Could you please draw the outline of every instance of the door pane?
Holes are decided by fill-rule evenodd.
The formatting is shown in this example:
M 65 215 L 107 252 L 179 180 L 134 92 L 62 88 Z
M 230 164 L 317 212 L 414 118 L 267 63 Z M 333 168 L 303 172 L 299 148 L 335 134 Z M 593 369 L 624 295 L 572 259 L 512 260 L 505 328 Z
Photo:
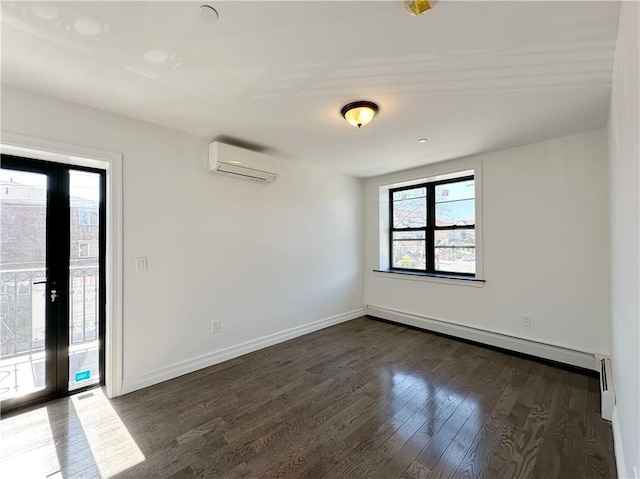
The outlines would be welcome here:
M 99 323 L 99 232 L 100 228 L 99 217 L 100 175 L 96 173 L 70 170 L 70 242 L 69 337 L 69 391 L 99 382 L 99 343 L 98 339 Z
M 46 240 L 47 177 L 43 174 L 22 172 L 5 169 L 0 169 L 0 375 L 0 399 L 14 398 L 45 389 L 46 385 L 45 350 L 45 329 L 46 287 L 45 283 L 33 284 L 45 280 Z

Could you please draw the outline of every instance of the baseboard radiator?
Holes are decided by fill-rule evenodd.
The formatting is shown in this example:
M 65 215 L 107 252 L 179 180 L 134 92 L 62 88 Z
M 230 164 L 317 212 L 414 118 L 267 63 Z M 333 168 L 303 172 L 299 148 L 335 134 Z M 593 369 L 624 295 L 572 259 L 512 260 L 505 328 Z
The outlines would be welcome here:
M 422 316 L 372 305 L 365 305 L 365 313 L 370 316 L 395 322 L 484 344 L 497 347 L 516 352 L 538 357 L 594 371 L 600 373 L 600 363 L 596 358 L 595 354 L 508 335 Z M 610 373 L 607 380 L 611 381 Z
M 613 377 L 610 358 L 602 358 L 600 361 L 600 378 L 601 400 L 601 414 L 603 419 L 610 421 L 612 421 L 613 410 L 615 403 L 615 391 L 613 387 Z

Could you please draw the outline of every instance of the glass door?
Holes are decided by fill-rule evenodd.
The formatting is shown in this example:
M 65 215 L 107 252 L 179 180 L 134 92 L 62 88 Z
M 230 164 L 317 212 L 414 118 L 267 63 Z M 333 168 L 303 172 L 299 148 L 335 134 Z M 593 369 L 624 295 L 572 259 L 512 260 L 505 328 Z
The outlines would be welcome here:
M 103 340 L 105 305 L 104 278 L 105 235 L 104 207 L 105 175 L 104 171 L 2 155 L 0 174 L 0 398 L 3 411 L 60 396 L 104 382 L 104 349 Z
M 100 258 L 102 249 L 100 239 L 101 227 L 100 214 L 101 174 L 89 171 L 69 170 L 70 227 L 69 276 L 69 374 L 68 387 L 69 391 L 100 383 L 100 326 L 101 306 L 100 275 Z
M 49 306 L 46 281 L 46 253 L 48 194 L 48 176 L 43 173 L 7 170 L 2 168 L 0 172 L 0 214 L 1 218 L 0 231 L 0 399 L 21 397 L 30 398 L 47 394 L 52 386 L 46 379 L 51 376 L 51 363 L 46 351 L 46 340 L 49 323 L 46 319 Z

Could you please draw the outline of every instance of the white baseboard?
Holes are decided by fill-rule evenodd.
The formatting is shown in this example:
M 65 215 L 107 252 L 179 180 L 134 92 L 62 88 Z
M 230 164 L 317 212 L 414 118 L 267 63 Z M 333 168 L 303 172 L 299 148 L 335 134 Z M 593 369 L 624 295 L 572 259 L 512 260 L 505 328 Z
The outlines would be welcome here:
M 617 406 L 614 405 L 612 417 L 612 425 L 614 444 L 614 453 L 616 461 L 617 475 L 618 479 L 632 479 L 631 472 L 626 470 L 626 465 L 620 429 L 620 425 Z
M 591 370 L 600 371 L 599 364 L 596 360 L 595 354 L 517 337 L 434 319 L 372 305 L 365 305 L 365 311 L 367 315 L 440 333 L 525 354 Z
M 123 378 L 122 395 L 186 374 L 256 351 L 315 331 L 360 317 L 364 315 L 363 308 L 351 311 L 272 334 L 242 343 L 177 363 L 149 373 Z

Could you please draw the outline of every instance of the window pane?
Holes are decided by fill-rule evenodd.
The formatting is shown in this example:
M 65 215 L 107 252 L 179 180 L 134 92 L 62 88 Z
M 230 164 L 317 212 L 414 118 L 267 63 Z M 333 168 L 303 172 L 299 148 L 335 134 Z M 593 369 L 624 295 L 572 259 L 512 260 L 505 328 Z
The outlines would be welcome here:
M 474 179 L 461 182 L 444 184 L 435 187 L 436 195 L 436 203 L 451 201 L 455 201 L 467 199 L 473 199 L 475 195 Z
M 404 240 L 400 241 L 393 241 L 392 246 L 392 254 L 393 258 L 392 265 L 393 268 L 417 269 L 425 269 L 426 265 L 426 250 L 425 241 L 421 240 L 417 240 L 413 241 L 409 240 Z
M 393 210 L 394 214 L 393 223 L 393 228 L 420 227 L 426 226 L 426 203 L 424 198 L 418 199 L 395 201 L 393 204 Z
M 464 229 L 462 230 L 447 230 L 435 231 L 435 247 L 467 246 L 475 246 L 475 230 L 471 229 Z
M 417 239 L 425 239 L 425 231 L 397 231 L 393 233 L 393 240 L 399 240 L 410 239 L 408 240 Z
M 98 223 L 98 208 L 94 209 L 78 209 L 79 220 L 78 222 L 79 226 L 96 226 Z
M 426 195 L 426 187 L 410 189 L 405 190 L 397 191 L 393 193 L 393 201 L 400 201 L 409 199 L 420 198 L 424 198 Z
M 439 203 L 436 204 L 436 226 L 472 225 L 475 225 L 475 202 L 474 198 L 469 200 L 462 200 L 449 202 Z
M 436 271 L 458 273 L 468 273 L 475 274 L 475 248 L 459 248 L 455 247 L 451 248 L 441 247 L 439 248 L 435 248 L 435 267 Z

